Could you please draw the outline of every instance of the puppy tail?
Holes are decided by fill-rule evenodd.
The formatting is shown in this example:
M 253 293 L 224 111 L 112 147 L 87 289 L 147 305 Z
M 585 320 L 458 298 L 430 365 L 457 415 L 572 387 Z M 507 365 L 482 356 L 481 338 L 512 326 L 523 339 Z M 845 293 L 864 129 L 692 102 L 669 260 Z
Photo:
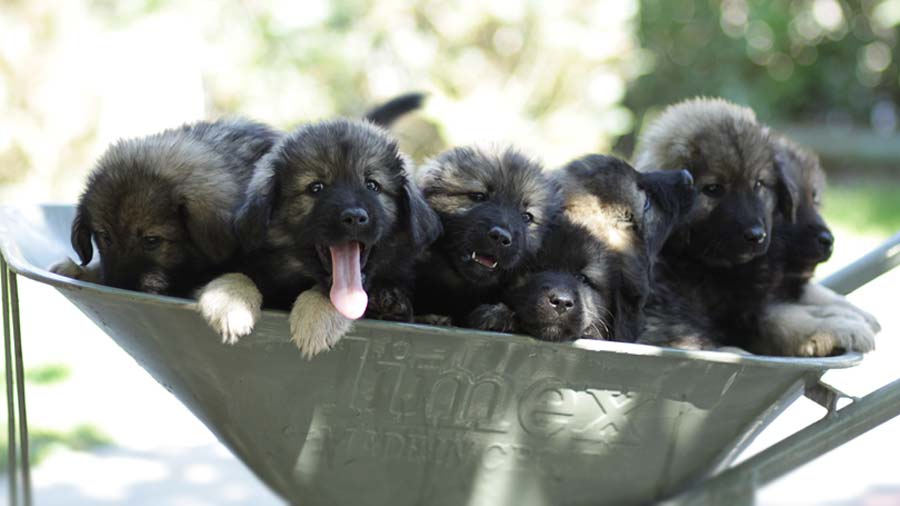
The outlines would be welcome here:
M 368 120 L 375 124 L 386 128 L 403 115 L 421 108 L 426 94 L 415 92 L 398 96 L 383 104 L 377 106 L 367 112 L 364 117 Z

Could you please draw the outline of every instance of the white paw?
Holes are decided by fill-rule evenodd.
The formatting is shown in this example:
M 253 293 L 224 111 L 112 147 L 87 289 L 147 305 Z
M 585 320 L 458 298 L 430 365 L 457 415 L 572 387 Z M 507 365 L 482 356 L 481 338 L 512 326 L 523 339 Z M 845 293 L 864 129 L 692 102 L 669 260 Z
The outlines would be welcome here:
M 865 353 L 875 349 L 875 336 L 868 323 L 858 317 L 832 316 L 821 320 L 815 330 L 801 342 L 799 347 L 796 351 L 798 356 L 817 357 L 829 356 L 841 351 L 846 352 L 853 351 Z
M 262 295 L 249 277 L 239 273 L 229 273 L 216 278 L 201 289 L 198 295 L 198 309 L 208 323 L 222 338 L 223 344 L 236 344 L 238 339 L 251 333 L 259 317 L 262 303 Z
M 48 268 L 50 272 L 73 279 L 77 279 L 80 280 L 85 278 L 88 272 L 87 269 L 68 258 L 53 264 Z
M 310 359 L 322 352 L 330 350 L 351 328 L 353 321 L 340 314 L 334 307 L 328 297 L 318 290 L 314 288 L 301 293 L 294 302 L 289 316 L 289 320 L 292 340 L 301 352 L 304 358 Z
M 873 334 L 879 333 L 881 329 L 879 322 L 873 315 L 848 302 L 843 302 L 821 306 L 812 306 L 810 312 L 819 318 L 833 319 L 831 318 L 858 320 L 865 323 Z

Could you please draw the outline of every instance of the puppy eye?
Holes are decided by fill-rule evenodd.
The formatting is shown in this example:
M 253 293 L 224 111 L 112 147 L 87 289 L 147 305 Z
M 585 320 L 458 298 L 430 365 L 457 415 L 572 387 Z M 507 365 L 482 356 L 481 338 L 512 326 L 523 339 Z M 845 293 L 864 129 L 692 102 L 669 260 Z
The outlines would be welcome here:
M 757 180 L 754 185 L 754 189 L 757 190 L 761 189 L 764 185 L 764 181 L 760 179 L 761 180 Z
M 152 250 L 157 248 L 160 244 L 162 242 L 162 238 L 158 236 L 154 236 L 146 236 L 142 237 L 142 245 L 145 250 Z
M 644 207 L 643 207 L 645 212 L 649 210 L 650 209 L 652 204 L 649 196 L 648 196 L 646 197 L 645 198 Z
M 488 196 L 484 193 L 480 192 L 473 192 L 468 194 L 468 197 L 474 202 L 482 202 L 486 200 Z
M 585 275 L 581 273 L 577 273 L 575 277 L 580 282 L 584 284 L 589 284 L 589 278 Z
M 721 197 L 724 193 L 724 186 L 717 184 L 709 184 L 703 186 L 701 190 L 705 195 L 712 197 Z
M 316 194 L 323 190 L 325 187 L 324 183 L 320 182 L 319 180 L 308 185 L 307 190 L 310 194 Z
M 371 179 L 367 179 L 365 183 L 367 189 L 376 193 L 381 191 L 381 187 L 379 183 Z
M 534 216 L 529 212 L 523 212 L 522 215 L 523 221 L 526 223 L 532 223 L 534 220 Z

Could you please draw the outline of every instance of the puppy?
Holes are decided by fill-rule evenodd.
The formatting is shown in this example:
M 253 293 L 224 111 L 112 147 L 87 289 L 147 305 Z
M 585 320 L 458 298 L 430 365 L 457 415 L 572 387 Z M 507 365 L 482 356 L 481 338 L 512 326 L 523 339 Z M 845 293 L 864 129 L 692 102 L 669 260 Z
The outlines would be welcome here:
M 422 315 L 447 315 L 456 325 L 465 325 L 468 314 L 481 303 L 498 303 L 501 290 L 509 274 L 520 266 L 525 258 L 537 253 L 548 224 L 559 207 L 559 194 L 555 184 L 544 175 L 540 164 L 512 148 L 457 147 L 440 154 L 419 171 L 419 184 L 428 203 L 439 216 L 444 232 L 417 265 L 416 311 Z
M 771 132 L 757 121 L 751 110 L 716 99 L 695 99 L 668 107 L 639 144 L 638 169 L 685 167 L 691 172 L 700 191 L 697 203 L 684 225 L 676 230 L 663 249 L 662 260 L 655 269 L 657 281 L 651 304 L 655 321 L 646 338 L 657 343 L 681 344 L 681 336 L 668 332 L 674 328 L 665 323 L 678 322 L 683 327 L 686 313 L 693 322 L 689 346 L 710 347 L 726 345 L 757 352 L 766 352 L 763 336 L 772 331 L 768 321 L 762 316 L 781 286 L 785 269 L 779 253 L 768 254 L 773 230 L 795 222 L 799 192 L 793 179 L 786 174 L 787 166 L 778 162 Z M 855 343 L 851 349 L 869 349 L 866 340 L 842 325 L 831 325 L 823 330 L 838 341 Z M 792 341 L 802 340 L 806 330 L 798 325 L 792 329 L 778 329 L 781 334 L 793 332 Z
M 253 284 L 259 289 L 265 307 L 290 310 L 291 337 L 307 358 L 331 347 L 349 329 L 349 322 L 362 316 L 407 321 L 412 318 L 413 263 L 417 255 L 431 244 L 441 232 L 440 222 L 411 179 L 410 163 L 386 131 L 364 120 L 338 119 L 302 126 L 283 138 L 257 165 L 243 204 L 236 213 L 235 228 L 242 242 L 242 272 L 205 288 L 200 298 L 200 310 L 228 342 L 250 331 L 259 311 Z
M 642 330 L 643 307 L 652 286 L 652 266 L 666 238 L 691 209 L 695 195 L 690 174 L 685 171 L 640 173 L 619 158 L 592 154 L 570 163 L 553 175 L 563 191 L 563 215 L 548 233 L 542 248 L 526 273 L 520 275 L 503 299 L 511 313 L 504 318 L 497 318 L 503 308 L 493 311 L 494 320 L 513 323 L 509 328 L 490 328 L 485 317 L 491 313 L 483 305 L 477 313 L 482 320 L 472 322 L 476 327 L 494 330 L 514 330 L 553 340 L 567 340 L 586 337 L 634 342 Z
M 542 340 L 561 342 L 582 338 L 605 339 L 610 337 L 609 325 L 610 303 L 614 295 L 611 278 L 612 262 L 609 252 L 594 235 L 583 226 L 572 222 L 563 216 L 557 216 L 543 240 L 541 249 L 528 267 L 516 275 L 502 294 L 500 303 L 480 305 L 467 316 L 468 327 L 491 331 L 525 333 Z
M 251 177 L 253 164 L 273 146 L 280 134 L 264 124 L 242 119 L 189 124 L 146 137 L 119 141 L 111 146 L 98 161 L 79 200 L 71 234 L 72 245 L 79 257 L 80 265 L 67 260 L 54 265 L 50 270 L 72 277 L 96 281 L 115 287 L 157 294 L 184 296 L 229 266 L 237 250 L 238 241 L 232 230 L 233 213 Z M 94 254 L 94 243 L 99 251 L 99 269 L 86 269 Z
M 691 174 L 700 193 L 686 224 L 678 229 L 666 247 L 671 251 L 677 248 L 679 256 L 712 267 L 729 267 L 742 264 L 767 253 L 773 225 L 777 215 L 793 222 L 795 189 L 775 162 L 768 129 L 758 123 L 752 110 L 718 99 L 698 98 L 668 107 L 650 127 L 639 143 L 636 159 L 637 170 L 687 169 Z
M 782 270 L 782 278 L 775 291 L 775 301 L 767 307 L 763 316 L 765 333 L 760 338 L 764 352 L 773 354 L 810 356 L 829 355 L 848 349 L 848 343 L 835 338 L 849 334 L 857 348 L 865 350 L 874 348 L 874 335 L 880 331 L 880 326 L 873 316 L 853 305 L 843 297 L 824 287 L 810 282 L 817 265 L 830 259 L 835 239 L 820 213 L 821 197 L 825 187 L 825 176 L 817 157 L 782 136 L 775 136 L 773 140 L 776 162 L 783 166 L 787 175 L 795 181 L 798 191 L 797 217 L 795 223 L 785 223 L 775 228 L 771 256 L 773 262 L 778 262 Z M 845 329 L 840 335 L 827 330 L 834 327 Z

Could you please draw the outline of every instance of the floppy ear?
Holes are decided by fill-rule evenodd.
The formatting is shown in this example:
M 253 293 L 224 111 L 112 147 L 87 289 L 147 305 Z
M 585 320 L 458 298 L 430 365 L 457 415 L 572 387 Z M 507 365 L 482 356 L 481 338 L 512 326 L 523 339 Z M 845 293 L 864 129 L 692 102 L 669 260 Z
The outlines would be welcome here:
M 643 311 L 646 300 L 650 292 L 650 267 L 648 262 L 629 257 L 621 267 L 618 280 L 612 294 L 611 311 L 613 316 L 611 340 L 623 342 L 636 342 L 643 329 Z
M 234 218 L 234 231 L 241 244 L 242 250 L 246 252 L 252 251 L 263 245 L 273 209 L 275 198 L 278 192 L 278 183 L 274 168 L 274 162 L 270 162 L 267 156 L 258 163 L 247 189 L 243 202 L 239 205 Z
M 82 266 L 86 266 L 91 260 L 93 256 L 92 233 L 90 226 L 89 227 L 90 218 L 84 203 L 81 201 L 77 207 L 76 214 L 73 221 L 71 231 L 71 243 L 73 248 L 79 257 Z
M 797 206 L 799 201 L 799 191 L 795 182 L 788 170 L 779 156 L 774 156 L 774 163 L 778 180 L 776 188 L 776 193 L 778 201 L 778 209 L 789 223 L 794 223 L 796 219 Z
M 403 189 L 405 209 L 409 223 L 409 232 L 414 254 L 418 255 L 435 241 L 441 234 L 443 230 L 440 220 L 437 214 L 426 202 L 421 191 L 411 179 L 408 173 L 404 177 Z
M 218 209 L 214 203 L 200 199 L 192 199 L 187 195 L 179 206 L 179 214 L 193 243 L 208 259 L 217 264 L 225 262 L 233 253 L 236 246 L 236 241 L 233 233 L 231 220 L 232 214 L 229 209 Z

